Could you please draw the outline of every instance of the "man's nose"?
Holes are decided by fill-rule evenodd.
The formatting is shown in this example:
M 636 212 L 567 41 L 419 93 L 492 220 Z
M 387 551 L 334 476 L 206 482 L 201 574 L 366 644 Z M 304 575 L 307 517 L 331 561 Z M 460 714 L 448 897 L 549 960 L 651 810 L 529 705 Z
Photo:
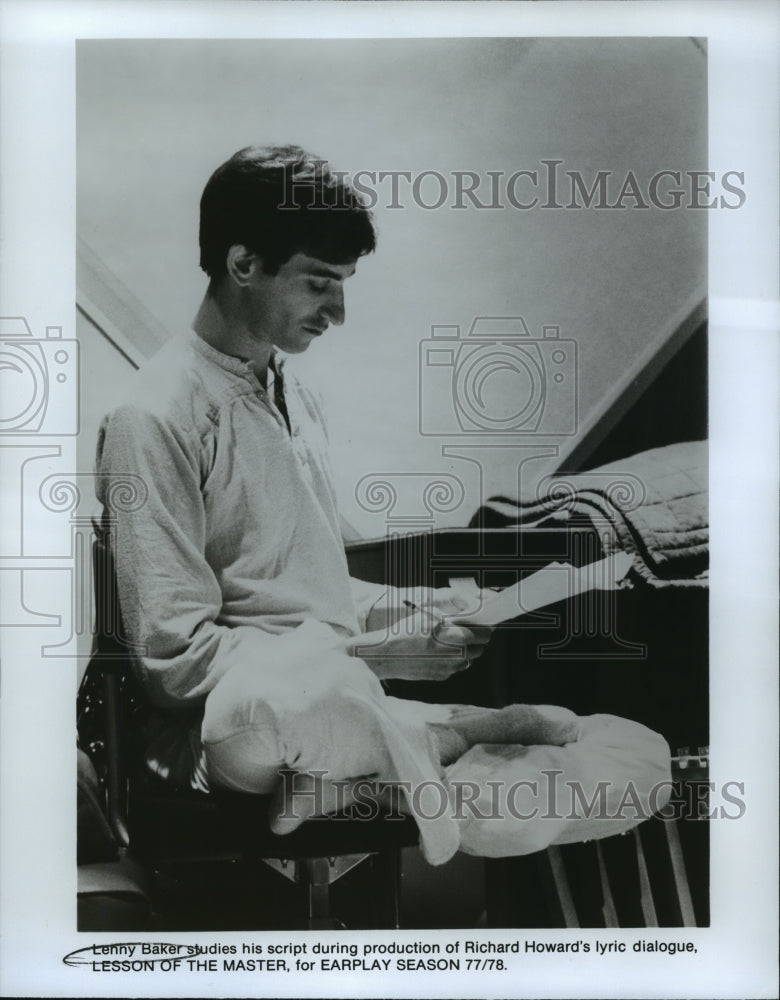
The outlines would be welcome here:
M 321 311 L 325 314 L 330 324 L 337 326 L 343 324 L 345 317 L 345 309 L 343 288 L 339 287 L 332 292 L 327 301 L 323 306 Z

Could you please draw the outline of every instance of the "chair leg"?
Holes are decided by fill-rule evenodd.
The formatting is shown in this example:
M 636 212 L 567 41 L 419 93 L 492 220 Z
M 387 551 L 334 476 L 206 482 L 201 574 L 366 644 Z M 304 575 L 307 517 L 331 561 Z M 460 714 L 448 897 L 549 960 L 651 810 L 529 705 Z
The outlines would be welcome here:
M 295 881 L 304 888 L 307 897 L 308 911 L 307 927 L 311 930 L 338 929 L 344 925 L 330 913 L 330 884 L 365 857 L 341 858 L 343 871 L 333 859 L 321 857 L 303 859 L 296 864 Z M 399 929 L 400 922 L 401 850 L 389 850 L 370 856 L 371 880 L 373 890 L 376 927 L 382 929 Z
M 400 912 L 401 880 L 401 867 L 402 853 L 400 849 L 383 851 L 370 858 L 375 903 L 376 925 L 378 929 L 399 929 L 401 925 Z
M 338 925 L 330 913 L 330 895 L 331 867 L 328 857 L 305 858 L 297 863 L 296 880 L 303 885 L 307 894 L 308 914 L 307 926 L 309 930 L 318 930 L 333 929 Z

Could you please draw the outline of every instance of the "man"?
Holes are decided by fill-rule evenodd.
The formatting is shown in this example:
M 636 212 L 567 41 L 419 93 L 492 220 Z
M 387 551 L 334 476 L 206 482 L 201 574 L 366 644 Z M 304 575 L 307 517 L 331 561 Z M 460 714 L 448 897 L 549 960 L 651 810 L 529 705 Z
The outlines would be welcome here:
M 241 149 L 213 174 L 202 195 L 200 230 L 201 266 L 211 280 L 186 345 L 172 343 L 134 379 L 131 400 L 106 417 L 100 430 L 97 458 L 99 498 L 111 520 L 120 605 L 145 693 L 155 708 L 148 733 L 150 765 L 162 775 L 205 789 L 209 780 L 199 736 L 205 701 L 222 678 L 239 665 L 251 665 L 259 676 L 279 660 L 280 638 L 312 621 L 327 625 L 345 653 L 361 657 L 378 679 L 443 680 L 481 654 L 491 630 L 445 626 L 430 628 L 430 616 L 420 610 L 399 635 L 386 626 L 408 613 L 396 591 L 350 579 L 340 532 L 323 416 L 318 400 L 286 370 L 285 355 L 300 353 L 345 319 L 344 287 L 361 257 L 375 249 L 375 235 L 370 214 L 347 183 L 298 147 Z M 131 472 L 143 479 L 148 497 L 136 512 L 112 511 L 108 491 L 112 478 Z M 449 590 L 429 593 L 428 602 L 442 611 L 458 608 Z M 313 639 L 309 655 L 317 659 L 317 642 Z
M 384 695 L 384 679 L 443 680 L 481 654 L 491 631 L 446 624 L 440 613 L 462 609 L 448 589 L 416 595 L 412 617 L 400 592 L 350 579 L 341 536 L 319 400 L 286 369 L 285 355 L 301 353 L 344 319 L 344 285 L 376 242 L 370 215 L 348 183 L 298 147 L 241 150 L 213 173 L 201 199 L 201 265 L 211 279 L 187 344 L 171 343 L 134 380 L 130 401 L 117 407 L 100 426 L 97 458 L 98 490 L 115 558 L 120 605 L 137 672 L 152 709 L 145 721 L 146 761 L 159 775 L 180 784 L 277 794 L 270 818 L 276 832 L 289 831 L 313 811 L 327 811 L 341 782 L 368 774 L 406 785 L 429 796 L 415 811 L 425 856 L 434 863 L 444 862 L 458 849 L 490 854 L 534 851 L 555 840 L 608 835 L 638 822 L 637 817 L 593 825 L 588 816 L 529 824 L 527 817 L 538 814 L 537 779 L 540 773 L 567 773 L 586 791 L 611 774 L 611 794 L 617 797 L 628 782 L 639 785 L 645 802 L 654 781 L 668 772 L 668 747 L 644 727 L 606 716 L 580 720 L 565 708 L 512 706 L 499 710 L 402 702 Z M 446 779 L 473 793 L 503 789 L 502 805 L 459 817 L 429 808 L 446 767 Z M 289 809 L 278 779 L 283 767 L 305 778 L 327 771 L 331 784 L 315 809 L 309 796 L 301 809 Z M 128 472 L 142 482 L 141 503 L 113 510 L 112 491 Z M 500 754 L 486 752 L 483 744 L 505 744 Z M 528 808 L 518 809 L 517 791 L 522 790 Z M 388 627 L 409 615 L 402 631 Z

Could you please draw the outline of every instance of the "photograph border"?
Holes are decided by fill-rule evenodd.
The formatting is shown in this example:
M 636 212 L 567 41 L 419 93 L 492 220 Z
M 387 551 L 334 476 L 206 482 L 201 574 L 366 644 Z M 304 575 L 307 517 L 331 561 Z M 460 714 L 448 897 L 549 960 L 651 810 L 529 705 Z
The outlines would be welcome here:
M 598 965 L 582 956 L 534 956 L 483 982 L 433 972 L 387 981 L 368 974 L 331 973 L 325 978 L 270 973 L 222 976 L 171 969 L 168 974 L 99 975 L 63 959 L 92 941 L 75 930 L 75 751 L 72 710 L 76 664 L 41 658 L 40 630 L 32 622 L 2 631 L 0 871 L 0 986 L 4 995 L 97 996 L 574 996 L 709 997 L 770 996 L 776 987 L 777 897 L 777 662 L 778 306 L 778 19 L 774 4 L 757 0 L 718 3 L 658 2 L 356 3 L 212 2 L 75 2 L 4 0 L 0 6 L 0 297 L 3 315 L 24 317 L 36 338 L 60 328 L 63 340 L 73 340 L 75 327 L 75 42 L 76 38 L 557 36 L 692 35 L 708 38 L 710 126 L 708 170 L 745 170 L 746 211 L 709 214 L 709 295 L 711 546 L 710 662 L 711 780 L 744 780 L 747 810 L 739 822 L 711 824 L 711 927 L 653 933 L 654 940 L 693 940 L 696 953 L 673 956 L 609 955 Z M 64 434 L 44 445 L 0 442 L 4 532 L 10 532 L 26 499 L 19 490 L 20 456 L 30 446 L 53 473 L 76 469 L 75 439 Z M 43 510 L 29 511 L 31 532 L 40 518 L 41 554 L 66 551 L 71 539 L 50 536 Z M 464 935 L 446 931 L 398 931 L 397 940 L 450 940 Z M 175 935 L 201 943 L 252 938 L 250 933 Z M 468 936 L 505 942 L 518 936 L 508 931 L 472 931 Z M 44 579 L 39 592 L 58 608 L 61 595 Z M 532 936 L 541 941 L 563 940 L 568 932 L 538 930 Z M 578 936 L 608 942 L 616 931 L 577 931 Z M 650 933 L 621 929 L 620 938 L 631 942 Z M 265 931 L 264 940 L 285 942 L 291 933 Z M 0 568 L 27 566 L 24 551 Z M 386 940 L 386 932 L 360 932 L 368 940 Z M 63 427 L 75 417 L 64 402 Z M 7 588 L 0 599 L 7 610 L 12 596 Z

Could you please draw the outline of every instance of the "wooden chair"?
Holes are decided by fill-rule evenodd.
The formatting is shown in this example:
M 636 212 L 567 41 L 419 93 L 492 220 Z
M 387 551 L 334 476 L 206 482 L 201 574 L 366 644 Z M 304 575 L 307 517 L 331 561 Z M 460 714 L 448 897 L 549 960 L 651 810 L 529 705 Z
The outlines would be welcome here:
M 390 816 L 364 821 L 337 816 L 309 820 L 290 835 L 278 836 L 270 831 L 267 820 L 270 797 L 219 792 L 214 795 L 170 785 L 144 770 L 135 720 L 144 709 L 144 694 L 133 673 L 118 602 L 112 554 L 104 538 L 97 537 L 93 547 L 93 567 L 96 602 L 95 648 L 78 693 L 78 724 L 80 744 L 94 762 L 105 795 L 107 819 L 122 855 L 134 858 L 160 883 L 163 876 L 184 878 L 200 864 L 240 866 L 247 886 L 256 879 L 258 867 L 270 867 L 302 889 L 307 909 L 299 922 L 312 929 L 338 925 L 330 907 L 330 888 L 340 877 L 366 861 L 370 868 L 369 891 L 372 913 L 362 915 L 368 926 L 398 927 L 400 918 L 400 849 L 418 842 L 416 823 L 409 817 Z M 159 892 L 155 904 L 162 905 Z

